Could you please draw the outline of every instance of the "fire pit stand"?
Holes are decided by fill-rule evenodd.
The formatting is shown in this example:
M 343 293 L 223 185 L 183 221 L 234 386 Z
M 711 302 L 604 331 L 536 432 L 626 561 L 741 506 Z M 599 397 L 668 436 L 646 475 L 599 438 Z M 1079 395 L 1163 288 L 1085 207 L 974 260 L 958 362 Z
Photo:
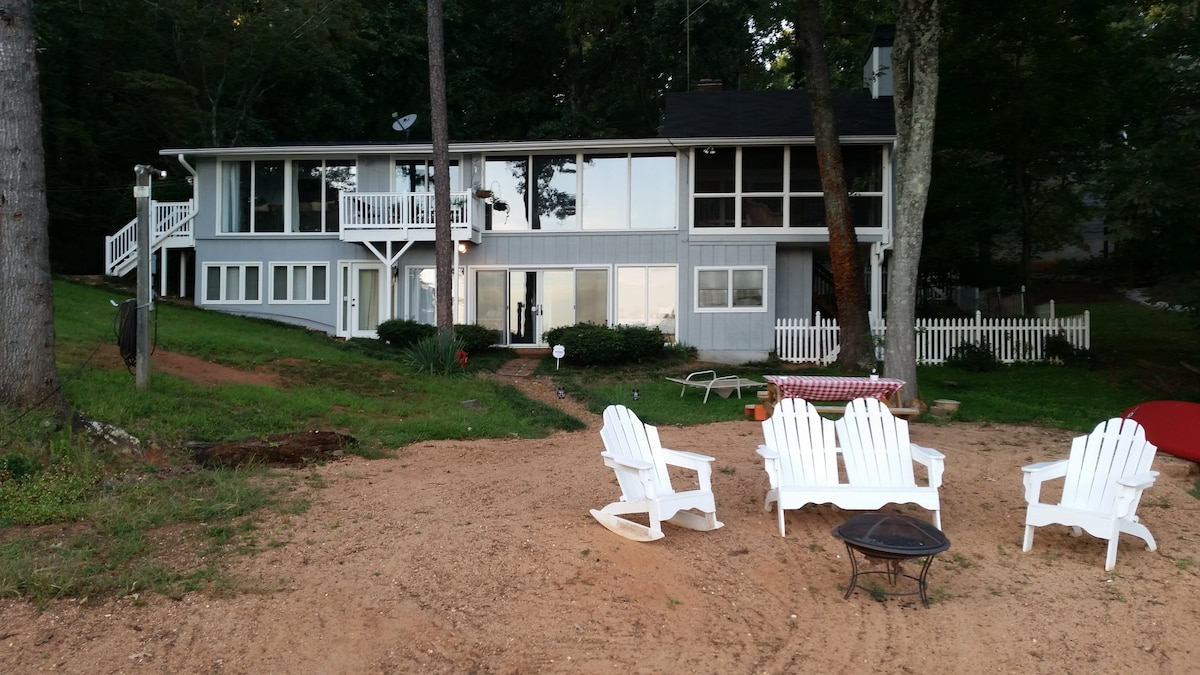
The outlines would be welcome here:
M 924 606 L 928 607 L 926 578 L 934 556 L 950 547 L 950 542 L 942 532 L 931 524 L 907 516 L 869 513 L 855 516 L 841 525 L 833 529 L 832 534 L 845 543 L 852 566 L 852 576 L 844 598 L 848 599 L 856 588 L 859 575 L 878 574 L 886 575 L 890 584 L 895 584 L 900 576 L 917 581 L 918 591 L 906 593 L 888 593 L 892 595 L 919 595 Z M 883 560 L 887 566 L 886 570 L 860 572 L 857 552 L 868 558 Z M 917 558 L 925 558 L 918 576 L 903 574 L 900 567 L 902 561 Z

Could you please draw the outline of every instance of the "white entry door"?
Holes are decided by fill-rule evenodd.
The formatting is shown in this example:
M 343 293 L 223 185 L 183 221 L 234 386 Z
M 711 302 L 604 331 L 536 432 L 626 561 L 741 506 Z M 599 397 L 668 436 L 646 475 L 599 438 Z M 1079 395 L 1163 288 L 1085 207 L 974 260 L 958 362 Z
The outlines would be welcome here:
M 339 284 L 340 296 L 338 335 L 347 338 L 377 338 L 376 330 L 383 317 L 382 299 L 385 295 L 383 285 L 385 278 L 383 265 L 375 262 L 353 262 L 340 264 Z

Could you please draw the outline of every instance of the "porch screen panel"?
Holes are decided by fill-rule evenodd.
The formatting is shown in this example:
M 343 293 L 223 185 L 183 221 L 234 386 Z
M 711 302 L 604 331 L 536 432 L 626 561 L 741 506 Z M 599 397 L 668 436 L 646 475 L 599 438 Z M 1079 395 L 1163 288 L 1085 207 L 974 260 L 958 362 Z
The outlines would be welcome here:
M 648 312 L 648 308 L 646 268 L 640 267 L 619 267 L 617 271 L 617 296 L 616 323 L 623 325 L 644 325 Z
M 608 270 L 577 270 L 575 281 L 575 323 L 590 323 L 600 325 L 606 325 L 608 321 Z
M 340 193 L 345 192 L 357 192 L 357 170 L 356 161 L 352 159 L 339 159 L 326 162 L 324 171 L 322 199 L 324 218 L 324 232 L 338 232 L 340 228 Z
M 677 272 L 675 267 L 652 267 L 647 270 L 648 280 L 648 318 L 647 325 L 659 327 L 663 333 L 666 342 L 674 343 L 676 339 L 677 293 Z
M 485 183 L 492 192 L 495 198 L 504 201 L 508 208 L 504 211 L 492 211 L 490 229 L 498 231 L 517 231 L 529 229 L 527 186 L 529 171 L 528 159 L 524 157 L 489 157 L 485 162 Z
M 728 274 L 726 270 L 698 271 L 697 278 L 698 307 L 703 308 L 719 308 L 728 306 Z
M 328 267 L 323 265 L 312 266 L 312 301 L 327 301 L 328 297 L 327 291 L 328 287 Z
M 732 271 L 732 298 L 734 307 L 763 307 L 763 288 L 764 274 L 762 270 L 736 270 Z
M 292 268 L 292 299 L 296 301 L 305 301 L 309 300 L 309 267 L 304 265 L 297 265 Z
M 501 344 L 507 344 L 507 329 L 505 320 L 506 302 L 507 272 L 503 270 L 481 270 L 476 273 L 476 294 L 475 323 L 493 330 L 497 331 Z
M 660 229 L 677 229 L 676 168 L 677 163 L 675 154 L 663 155 L 633 156 L 630 160 L 630 228 L 639 230 Z
M 582 166 L 581 223 L 584 229 L 594 230 L 598 229 L 609 230 L 627 229 L 629 225 L 629 159 L 624 155 L 586 155 Z
M 431 325 L 436 325 L 436 308 L 435 304 L 436 288 L 436 268 L 410 268 L 408 272 L 408 319 Z
M 221 189 L 222 193 L 221 218 L 221 231 L 226 233 L 249 232 L 252 198 L 252 178 L 251 161 L 231 161 L 221 163 Z
M 543 282 L 541 304 L 541 328 L 543 332 L 554 328 L 576 324 L 574 313 L 575 303 L 574 270 L 547 270 L 543 272 Z M 542 335 L 534 335 L 534 342 L 542 342 Z
M 536 180 L 535 205 L 531 227 L 536 230 L 577 230 L 577 164 L 575 155 L 561 155 L 559 156 L 535 156 L 533 161 L 534 175 Z
M 254 205 L 253 227 L 255 232 L 284 232 L 284 163 L 280 161 L 254 161 Z

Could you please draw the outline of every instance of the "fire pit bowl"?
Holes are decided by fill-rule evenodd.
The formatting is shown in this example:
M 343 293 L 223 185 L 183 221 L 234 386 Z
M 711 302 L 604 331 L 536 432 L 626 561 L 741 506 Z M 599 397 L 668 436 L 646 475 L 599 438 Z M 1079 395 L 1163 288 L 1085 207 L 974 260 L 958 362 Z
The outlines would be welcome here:
M 844 598 L 848 599 L 857 585 L 859 574 L 886 574 L 892 584 L 901 576 L 918 582 L 918 590 L 914 593 L 893 593 L 893 595 L 919 595 L 924 605 L 928 606 L 926 577 L 934 556 L 950 547 L 950 541 L 942 532 L 930 523 L 906 516 L 875 513 L 858 514 L 832 530 L 832 534 L 845 543 L 852 566 L 852 578 Z M 886 570 L 859 572 L 857 552 L 868 558 L 884 559 L 892 561 Z M 904 559 L 925 558 L 919 576 L 901 574 L 899 564 Z

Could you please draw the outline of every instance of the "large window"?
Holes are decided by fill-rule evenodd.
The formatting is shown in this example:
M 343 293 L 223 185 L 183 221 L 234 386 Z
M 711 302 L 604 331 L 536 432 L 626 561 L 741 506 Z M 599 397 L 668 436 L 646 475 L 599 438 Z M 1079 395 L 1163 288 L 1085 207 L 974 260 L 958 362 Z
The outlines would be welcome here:
M 405 193 L 433 193 L 436 182 L 435 168 L 432 161 L 409 159 L 402 159 L 395 162 L 394 183 L 396 192 Z M 449 174 L 450 178 L 449 191 L 454 192 L 462 190 L 460 175 L 457 160 L 449 160 Z
M 621 266 L 616 269 L 616 324 L 657 327 L 662 331 L 667 342 L 672 343 L 676 342 L 677 296 L 677 268 L 673 266 Z
M 220 233 L 255 233 L 336 232 L 339 228 L 339 194 L 357 189 L 357 168 L 353 159 L 330 159 L 326 160 L 249 160 L 220 162 Z
M 825 227 L 823 192 L 818 169 L 815 149 L 810 146 L 716 147 L 711 146 L 695 153 L 693 184 L 694 228 L 738 228 L 757 229 L 797 227 Z M 883 223 L 883 146 L 867 145 L 845 145 L 842 150 L 855 227 L 881 227 Z
M 321 263 L 271 264 L 271 282 L 270 297 L 272 303 L 328 303 L 328 265 Z
M 404 313 L 404 318 L 430 325 L 436 325 L 436 300 L 437 294 L 436 271 L 434 267 L 414 267 L 408 267 L 406 273 L 407 283 Z M 465 315 L 465 299 L 460 289 L 457 305 L 453 309 L 455 322 L 463 322 Z M 458 282 L 461 289 L 465 279 L 465 269 L 461 267 L 458 270 Z
M 745 268 L 723 268 L 708 267 L 696 269 L 696 287 L 695 305 L 696 311 L 765 311 L 766 283 L 766 269 L 761 267 Z
M 339 197 L 342 192 L 355 192 L 357 185 L 357 169 L 355 161 L 351 159 L 335 160 L 298 160 L 293 163 L 293 182 L 295 198 L 293 202 L 291 231 L 304 232 L 337 232 L 340 226 L 339 211 Z
M 507 204 L 507 211 L 492 210 L 489 228 L 500 231 L 536 230 L 563 231 L 583 229 L 593 230 L 676 229 L 676 156 L 672 153 L 606 153 L 601 154 L 541 155 L 513 157 L 490 157 L 486 159 L 484 182 L 496 197 Z
M 261 295 L 260 268 L 259 264 L 227 263 L 204 264 L 204 302 L 208 304 L 259 304 Z

